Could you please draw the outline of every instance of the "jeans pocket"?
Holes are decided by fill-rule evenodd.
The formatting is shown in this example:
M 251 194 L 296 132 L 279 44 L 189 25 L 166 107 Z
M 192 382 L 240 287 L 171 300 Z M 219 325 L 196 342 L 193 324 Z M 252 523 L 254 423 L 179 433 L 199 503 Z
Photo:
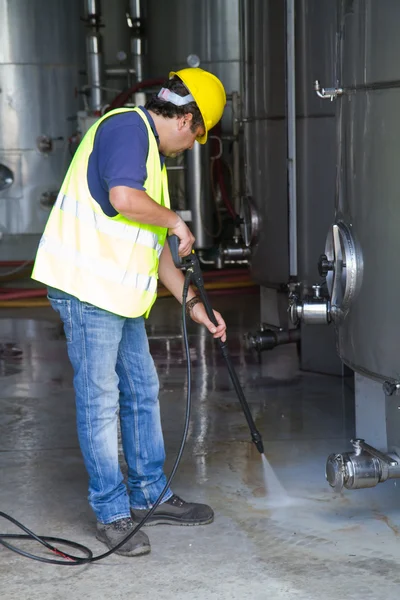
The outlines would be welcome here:
M 47 296 L 49 300 L 53 309 L 59 314 L 64 326 L 64 332 L 66 337 L 66 341 L 70 343 L 73 341 L 72 337 L 72 332 L 73 330 L 72 325 L 72 321 L 71 300 L 65 299 L 52 298 L 49 294 L 48 296 Z

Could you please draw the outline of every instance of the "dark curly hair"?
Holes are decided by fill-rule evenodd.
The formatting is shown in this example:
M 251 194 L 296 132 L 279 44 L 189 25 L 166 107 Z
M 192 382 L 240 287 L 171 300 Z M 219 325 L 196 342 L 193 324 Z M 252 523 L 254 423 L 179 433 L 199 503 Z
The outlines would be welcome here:
M 171 118 L 184 116 L 190 113 L 193 115 L 191 126 L 191 130 L 194 134 L 199 126 L 204 127 L 204 122 L 197 104 L 193 101 L 183 106 L 177 106 L 154 95 L 146 104 L 145 108 L 165 118 Z M 179 77 L 175 76 L 166 82 L 163 87 L 183 97 L 190 93 Z

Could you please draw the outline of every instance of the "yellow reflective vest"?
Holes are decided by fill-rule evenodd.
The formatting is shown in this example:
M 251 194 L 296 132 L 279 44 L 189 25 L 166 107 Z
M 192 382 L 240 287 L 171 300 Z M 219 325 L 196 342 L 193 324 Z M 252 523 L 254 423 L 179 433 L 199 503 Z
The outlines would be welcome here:
M 149 150 L 146 164 L 147 176 L 144 186 L 148 195 L 160 205 L 170 207 L 166 167 L 161 168 L 160 157 L 157 142 L 146 116 L 139 108 L 114 110 L 100 119 L 90 128 L 77 149 L 47 223 L 37 253 L 32 278 L 110 312 L 126 317 L 148 316 L 157 294 L 158 267 L 159 259 L 167 234 L 167 229 L 152 225 L 146 225 L 131 221 L 119 214 L 114 217 L 107 217 L 91 194 L 88 186 L 87 175 L 89 158 L 93 148 L 96 132 L 100 124 L 112 115 L 131 110 L 136 111 L 144 121 L 148 130 Z

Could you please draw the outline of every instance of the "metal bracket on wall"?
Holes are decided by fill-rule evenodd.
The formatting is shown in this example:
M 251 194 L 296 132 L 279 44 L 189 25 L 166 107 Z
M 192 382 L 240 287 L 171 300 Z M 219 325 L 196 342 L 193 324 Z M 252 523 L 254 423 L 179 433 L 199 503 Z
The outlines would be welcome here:
M 314 89 L 318 96 L 323 99 L 329 99 L 332 101 L 338 97 L 347 94 L 353 94 L 357 92 L 369 92 L 400 88 L 400 80 L 395 80 L 365 83 L 345 87 L 331 88 L 322 88 L 318 79 L 314 83 Z
M 332 101 L 343 94 L 344 90 L 341 88 L 325 88 L 321 87 L 319 80 L 316 80 L 314 84 L 314 88 L 316 92 L 319 97 L 325 99 L 329 99 Z

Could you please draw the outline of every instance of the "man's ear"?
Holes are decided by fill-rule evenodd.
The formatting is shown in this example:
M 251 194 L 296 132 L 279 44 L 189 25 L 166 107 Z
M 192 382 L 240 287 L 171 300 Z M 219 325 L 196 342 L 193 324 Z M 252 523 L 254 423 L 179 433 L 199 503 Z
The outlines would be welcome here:
M 193 117 L 192 113 L 187 113 L 187 114 L 180 117 L 178 117 L 178 129 L 179 131 L 186 127 L 191 126 L 191 123 L 193 119 Z

